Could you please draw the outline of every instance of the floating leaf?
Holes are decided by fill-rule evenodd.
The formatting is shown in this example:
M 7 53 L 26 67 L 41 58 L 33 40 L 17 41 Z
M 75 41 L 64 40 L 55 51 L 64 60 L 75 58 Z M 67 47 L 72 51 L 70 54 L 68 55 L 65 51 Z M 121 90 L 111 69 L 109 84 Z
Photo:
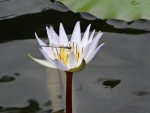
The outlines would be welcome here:
M 130 21 L 141 19 L 146 19 L 150 20 L 150 15 L 149 11 L 150 7 L 150 0 L 114 0 L 116 1 L 112 0 L 57 0 L 64 4 L 72 10 L 76 12 L 87 12 L 99 18 L 104 19 L 116 19 Z

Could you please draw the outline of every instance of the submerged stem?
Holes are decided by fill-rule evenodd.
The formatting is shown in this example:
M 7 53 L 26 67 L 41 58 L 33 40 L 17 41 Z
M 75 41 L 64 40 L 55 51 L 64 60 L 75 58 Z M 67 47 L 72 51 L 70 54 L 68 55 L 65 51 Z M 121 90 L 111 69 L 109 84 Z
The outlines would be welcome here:
M 73 73 L 71 72 L 66 72 L 66 113 L 72 113 L 72 77 Z

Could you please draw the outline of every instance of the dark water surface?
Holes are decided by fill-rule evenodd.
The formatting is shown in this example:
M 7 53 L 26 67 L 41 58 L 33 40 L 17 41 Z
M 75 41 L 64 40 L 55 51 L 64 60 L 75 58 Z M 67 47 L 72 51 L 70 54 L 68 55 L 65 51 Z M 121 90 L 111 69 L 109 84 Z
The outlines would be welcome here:
M 33 32 L 37 32 L 39 36 L 46 39 L 46 35 L 45 26 L 53 26 L 58 33 L 59 23 L 63 23 L 68 34 L 71 34 L 76 21 L 80 20 L 83 32 L 89 23 L 93 24 L 91 29 L 100 30 L 104 32 L 101 42 L 105 42 L 105 45 L 91 63 L 87 65 L 84 71 L 75 74 L 74 78 L 76 89 L 76 95 L 79 101 L 78 113 L 150 113 L 150 37 L 150 21 L 144 20 L 140 20 L 132 22 L 127 22 L 115 20 L 99 20 L 92 16 L 85 13 L 80 14 L 76 14 L 70 11 L 61 4 L 56 2 L 51 2 L 48 0 L 42 1 L 44 0 L 0 0 L 0 66 L 0 113 L 52 113 L 51 100 L 48 95 L 46 77 L 47 75 L 46 68 L 32 62 L 25 54 L 30 53 L 37 57 L 41 57 L 42 56 L 38 49 L 38 45 Z

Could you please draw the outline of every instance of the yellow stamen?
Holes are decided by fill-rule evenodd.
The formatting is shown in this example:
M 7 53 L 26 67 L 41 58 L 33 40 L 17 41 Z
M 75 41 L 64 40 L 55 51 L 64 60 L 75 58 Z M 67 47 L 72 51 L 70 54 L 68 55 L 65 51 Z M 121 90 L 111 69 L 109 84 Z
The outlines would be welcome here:
M 62 62 L 66 65 L 67 64 L 68 56 L 67 50 L 63 48 L 60 48 L 60 54 L 59 54 L 61 57 Z
M 77 45 L 74 45 L 74 42 L 71 48 L 71 50 L 66 49 L 64 48 L 60 48 L 58 52 L 58 50 L 56 47 L 55 52 L 53 48 L 53 53 L 56 58 L 60 60 L 66 65 L 67 65 L 68 57 L 70 53 L 74 52 L 77 63 L 78 62 L 80 55 L 80 53 Z
M 56 48 L 57 57 L 60 61 L 61 57 L 59 53 L 58 54 L 58 49 Z

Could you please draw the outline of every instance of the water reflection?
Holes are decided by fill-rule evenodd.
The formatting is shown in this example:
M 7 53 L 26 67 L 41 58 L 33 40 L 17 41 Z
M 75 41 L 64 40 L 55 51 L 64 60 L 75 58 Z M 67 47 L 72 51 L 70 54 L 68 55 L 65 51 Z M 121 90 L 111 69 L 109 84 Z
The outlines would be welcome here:
M 5 19 L 15 16 L 15 14 L 10 14 L 12 15 L 2 16 L 1 15 L 0 19 Z
M 64 113 L 64 110 L 60 110 L 55 112 L 53 113 Z
M 0 0 L 0 4 L 2 2 L 6 2 L 11 0 Z
M 121 80 L 115 79 L 109 78 L 111 79 L 107 78 L 100 79 L 102 78 L 99 79 L 95 82 L 98 83 L 100 82 L 103 86 L 104 84 L 105 88 L 113 88 L 120 84 Z
M 133 94 L 138 96 L 142 96 L 150 94 L 150 92 L 146 91 L 136 91 L 138 92 L 134 92 Z
M 16 75 L 14 76 L 20 76 L 20 73 L 16 72 L 12 74 Z
M 44 106 L 48 106 L 49 107 L 52 103 L 50 100 L 48 101 L 44 104 Z
M 6 75 L 2 75 L 1 79 L 0 77 L 0 82 L 10 82 L 15 80 L 15 77 L 10 76 Z
M 102 84 L 105 86 L 107 87 L 105 88 L 110 88 L 108 87 L 112 88 L 116 87 L 119 83 L 120 85 L 121 80 L 106 80 L 105 82 L 104 80 Z
M 6 107 L 0 106 L 0 113 L 52 113 L 52 110 L 50 108 L 46 110 L 42 108 L 43 107 L 39 105 L 38 101 L 35 100 L 35 99 L 31 99 L 27 101 L 28 103 L 28 105 L 24 107 Z M 46 103 L 46 104 L 50 102 L 49 101 L 47 102 Z
M 12 74 L 14 75 L 3 75 L 0 77 L 0 81 L 1 83 L 10 82 L 14 81 L 16 78 L 16 77 L 20 76 L 20 73 L 16 72 L 14 73 Z

